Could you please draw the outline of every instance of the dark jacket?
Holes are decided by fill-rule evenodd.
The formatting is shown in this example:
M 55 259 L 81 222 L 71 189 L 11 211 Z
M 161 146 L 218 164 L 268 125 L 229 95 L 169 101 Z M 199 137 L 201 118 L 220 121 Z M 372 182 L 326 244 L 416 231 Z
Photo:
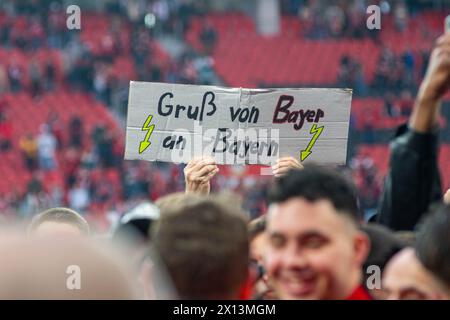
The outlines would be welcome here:
M 425 134 L 416 132 L 405 125 L 398 129 L 396 137 L 392 142 L 390 146 L 391 150 L 389 170 L 385 180 L 384 189 L 380 202 L 378 213 L 378 222 L 394 230 L 413 230 L 415 226 L 425 212 L 427 211 L 430 204 L 441 199 L 442 195 L 440 177 L 438 165 L 438 149 L 439 147 L 438 130 Z

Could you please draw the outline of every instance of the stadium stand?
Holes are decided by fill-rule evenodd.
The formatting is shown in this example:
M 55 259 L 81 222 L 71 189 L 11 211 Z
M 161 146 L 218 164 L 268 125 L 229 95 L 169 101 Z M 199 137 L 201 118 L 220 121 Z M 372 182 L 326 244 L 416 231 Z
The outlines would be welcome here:
M 374 188 L 381 188 L 382 178 L 388 167 L 388 141 L 375 138 L 368 142 L 363 138 L 368 131 L 383 132 L 391 136 L 394 128 L 406 121 L 412 106 L 402 98 L 402 90 L 413 95 L 427 62 L 425 57 L 437 35 L 442 31 L 443 12 L 421 11 L 410 18 L 405 32 L 397 31 L 393 15 L 383 17 L 386 27 L 375 37 L 327 37 L 318 40 L 310 37 L 308 21 L 291 15 L 282 16 L 280 35 L 265 38 L 258 33 L 250 15 L 234 12 L 190 15 L 181 34 L 183 43 L 190 52 L 173 59 L 156 40 L 164 35 L 164 28 L 176 29 L 176 12 L 159 33 L 151 31 L 142 26 L 136 27 L 126 13 L 126 9 L 113 15 L 102 12 L 83 12 L 83 28 L 68 38 L 64 36 L 58 14 L 64 11 L 59 7 L 44 20 L 39 14 L 19 14 L 13 17 L 0 8 L 0 76 L 5 74 L 7 86 L 3 87 L 0 78 L 0 112 L 7 119 L 0 124 L 0 134 L 9 137 L 11 145 L 0 151 L 0 210 L 11 213 L 15 208 L 26 216 L 49 201 L 65 204 L 70 203 L 72 195 L 88 194 L 83 210 L 91 220 L 100 221 L 98 228 L 107 228 L 110 213 L 121 213 L 138 199 L 147 198 L 154 200 L 161 195 L 184 189 L 181 169 L 176 165 L 123 162 L 124 130 L 122 125 L 126 107 L 129 80 L 200 83 L 199 72 L 193 66 L 192 54 L 213 57 L 215 72 L 226 86 L 255 88 L 269 86 L 310 86 L 325 87 L 351 85 L 355 82 L 342 82 L 342 70 L 350 61 L 361 66 L 362 78 L 358 80 L 367 90 L 357 90 L 352 105 L 352 133 L 363 145 L 356 146 L 356 158 L 347 160 L 349 164 L 369 159 L 376 176 Z M 255 179 L 260 167 L 254 166 L 246 168 L 221 167 L 220 176 L 213 181 L 213 188 L 228 188 L 241 193 L 254 217 L 264 209 L 265 179 Z M 53 124 L 52 133 L 57 139 L 56 170 L 27 169 L 20 141 L 27 135 L 37 138 L 44 123 Z M 385 58 L 397 65 L 398 77 L 392 81 L 403 83 L 391 88 L 394 96 L 388 109 L 387 97 L 378 92 L 377 81 L 383 75 L 381 67 Z M 71 122 L 77 117 L 81 120 L 83 144 L 74 147 L 71 142 Z M 216 40 L 211 53 L 204 45 L 200 35 L 205 25 L 209 25 L 216 34 Z M 441 152 L 441 168 L 450 166 L 450 146 L 446 140 Z M 408 70 L 405 55 L 413 62 L 411 84 L 403 85 Z M 443 179 L 443 187 L 450 187 L 450 177 L 448 173 Z M 44 81 L 35 82 L 36 74 L 40 74 Z M 362 174 L 353 166 L 353 177 Z M 42 186 L 34 191 L 37 180 Z M 447 125 L 442 118 L 442 126 L 448 131 Z M 102 138 L 98 141 L 98 129 Z M 55 197 L 58 189 L 62 194 Z M 81 48 L 78 53 L 73 47 Z

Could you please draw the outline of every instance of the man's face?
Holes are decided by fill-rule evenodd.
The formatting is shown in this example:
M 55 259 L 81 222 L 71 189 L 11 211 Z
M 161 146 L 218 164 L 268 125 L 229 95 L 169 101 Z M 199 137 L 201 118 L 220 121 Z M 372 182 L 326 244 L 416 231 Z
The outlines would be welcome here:
M 81 230 L 77 227 L 68 223 L 52 221 L 45 221 L 36 228 L 33 233 L 36 236 L 81 236 L 82 234 Z
M 432 300 L 450 298 L 450 297 L 445 297 L 446 295 L 438 282 L 422 265 L 416 256 L 413 248 L 408 248 L 403 250 L 392 258 L 387 265 L 383 273 L 382 285 L 388 300 Z
M 293 198 L 271 207 L 268 218 L 268 226 L 267 271 L 276 294 L 282 299 L 344 299 L 352 293 L 360 283 L 361 277 L 361 266 L 366 256 L 368 248 L 368 239 L 354 227 L 348 218 L 337 212 L 330 201 L 324 200 L 310 202 L 302 198 Z

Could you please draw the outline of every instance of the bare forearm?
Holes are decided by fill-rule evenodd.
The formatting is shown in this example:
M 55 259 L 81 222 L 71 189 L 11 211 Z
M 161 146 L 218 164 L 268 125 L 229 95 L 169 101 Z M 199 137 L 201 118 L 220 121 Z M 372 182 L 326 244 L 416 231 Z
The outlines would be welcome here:
M 426 133 L 431 132 L 433 128 L 437 126 L 439 122 L 439 118 L 441 101 L 433 97 L 427 96 L 426 91 L 421 89 L 418 94 L 412 114 L 410 118 L 409 125 L 411 129 L 420 133 Z

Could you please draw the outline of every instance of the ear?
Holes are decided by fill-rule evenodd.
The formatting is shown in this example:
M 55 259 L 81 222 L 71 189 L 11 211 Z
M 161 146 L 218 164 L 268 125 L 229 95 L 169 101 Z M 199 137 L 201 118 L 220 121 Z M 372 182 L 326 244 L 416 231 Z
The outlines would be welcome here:
M 371 247 L 370 240 L 367 235 L 363 232 L 361 231 L 357 231 L 354 238 L 355 261 L 355 263 L 360 267 L 363 265 L 367 258 Z

